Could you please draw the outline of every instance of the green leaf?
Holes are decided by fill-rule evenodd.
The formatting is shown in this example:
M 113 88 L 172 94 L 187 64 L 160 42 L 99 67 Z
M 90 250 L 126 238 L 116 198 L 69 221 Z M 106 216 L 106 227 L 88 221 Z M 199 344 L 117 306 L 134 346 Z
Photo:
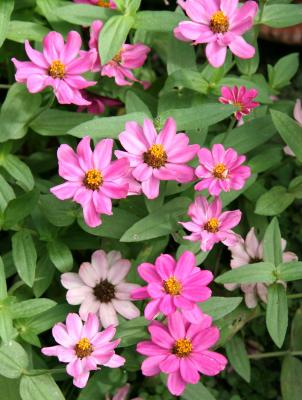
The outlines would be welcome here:
M 20 277 L 28 286 L 32 287 L 35 277 L 35 272 L 37 259 L 37 255 L 35 247 L 34 242 L 30 233 L 26 231 L 19 231 L 12 236 L 12 249 L 13 259 L 16 266 L 17 271 Z
M 188 44 L 177 39 L 171 34 L 168 44 L 167 51 L 167 70 L 169 75 L 177 71 L 180 71 L 188 69 L 196 71 L 196 64 L 195 57 L 196 59 L 195 52 L 193 46 L 188 46 Z
M 114 16 L 109 19 L 104 25 L 100 33 L 98 42 L 99 44 L 99 53 L 102 64 L 104 65 L 114 57 L 120 51 L 122 47 L 125 42 L 129 32 L 132 27 L 134 22 L 134 18 L 128 14 L 123 16 Z
M 129 90 L 126 95 L 125 103 L 126 107 L 127 114 L 130 113 L 140 112 L 144 113 L 147 117 L 152 119 L 152 114 L 149 109 L 148 107 L 138 95 L 134 92 Z
M 271 189 L 259 197 L 256 203 L 255 213 L 260 215 L 273 216 L 277 215 L 283 212 L 285 209 L 291 205 L 295 198 L 295 196 L 287 191 L 283 186 L 276 186 Z
M 302 262 L 296 261 L 290 261 L 292 262 L 285 263 L 281 263 L 278 267 L 278 276 L 281 280 L 286 281 L 293 281 L 302 279 Z
M 19 394 L 19 381 L 15 379 L 10 379 L 0 376 L 0 392 L 4 398 L 6 400 L 21 400 L 21 398 Z
M 1 0 L 0 5 L 0 47 L 1 47 L 6 37 L 10 19 L 10 17 L 14 7 L 14 0 Z
M 46 19 L 55 31 L 59 32 L 64 36 L 66 36 L 68 32 L 72 30 L 73 26 L 72 25 L 61 20 L 56 13 L 58 8 L 62 4 L 61 0 L 36 0 L 36 4 L 38 8 L 38 11 L 42 13 L 42 14 Z
M 298 176 L 291 181 L 289 185 L 288 191 L 294 195 L 296 199 L 302 199 L 302 176 Z
M 266 312 L 266 325 L 269 333 L 272 339 L 276 345 L 280 348 L 282 347 L 287 329 L 288 323 L 288 311 L 286 291 L 285 287 L 281 284 L 276 283 L 268 287 L 268 300 Z
M 197 382 L 199 383 L 193 385 L 189 384 L 187 385 L 185 390 L 183 394 L 181 395 L 181 399 L 188 400 L 215 400 L 215 398 L 201 382 Z
M 41 42 L 50 30 L 44 26 L 40 24 L 31 22 L 14 20 L 10 21 L 7 33 L 7 39 L 21 43 L 23 43 L 27 40 L 31 40 Z M 35 96 L 29 93 L 28 93 L 31 97 L 31 101 Z M 23 84 L 22 86 L 27 90 Z M 22 109 L 19 111 L 23 111 Z
M 71 225 L 75 221 L 77 213 L 76 211 L 77 209 L 76 205 L 70 201 L 64 201 L 58 200 L 55 196 L 51 195 L 41 195 L 40 197 L 39 204 L 42 211 L 45 216 L 50 223 L 58 227 L 62 227 Z
M 52 300 L 46 298 L 42 298 L 40 299 L 32 299 L 23 301 L 12 305 L 11 308 L 11 312 L 12 316 L 14 319 L 21 318 L 29 318 L 46 311 L 56 305 L 56 302 Z
M 122 339 L 118 347 L 128 347 L 134 345 L 140 341 L 148 339 L 149 335 L 146 329 L 150 322 L 143 317 L 139 317 L 132 320 L 121 323 L 117 328 L 116 337 Z
M 268 226 L 265 232 L 263 240 L 263 250 L 264 254 L 263 258 L 265 262 L 273 263 L 277 267 L 282 261 L 281 235 L 278 220 L 277 218 L 273 218 L 271 222 Z
M 39 297 L 47 290 L 51 283 L 52 282 L 55 270 L 54 266 L 47 255 L 44 255 L 44 257 L 40 258 L 37 263 L 36 271 L 35 276 L 35 281 L 33 286 L 33 290 L 35 297 Z
M 201 75 L 199 72 L 189 69 L 178 69 L 170 75 L 166 81 L 163 89 L 161 94 L 171 91 L 176 89 L 174 88 L 181 88 L 179 89 L 185 88 L 190 89 L 203 94 L 206 94 L 208 90 L 209 84 Z
M 5 156 L 1 164 L 8 174 L 12 176 L 16 181 L 19 186 L 26 191 L 32 190 L 34 186 L 34 180 L 31 172 L 28 166 L 17 157 L 13 155 L 9 154 Z
M 301 351 L 302 349 L 302 307 L 300 306 L 297 310 L 293 319 L 291 327 L 291 338 L 290 342 L 291 346 L 290 346 L 292 350 L 297 351 Z
M 274 282 L 276 278 L 275 272 L 275 268 L 273 264 L 268 262 L 261 262 L 252 264 L 245 265 L 229 271 L 221 275 L 215 279 L 215 282 L 222 284 L 231 283 L 238 283 L 242 284 L 247 283 L 255 283 L 260 282 L 269 284 Z
M 20 393 L 22 400 L 65 400 L 65 399 L 60 389 L 55 382 L 51 375 L 40 375 L 36 376 L 22 376 L 20 384 Z
M 27 368 L 28 364 L 28 357 L 25 351 L 22 346 L 18 343 L 12 341 L 5 344 L 0 347 L 0 374 L 8 378 L 13 379 L 20 377 L 23 371 Z
M 302 396 L 302 365 L 301 361 L 294 357 L 288 356 L 283 359 L 281 374 L 281 384 L 282 400 L 300 400 Z
M 287 5 L 278 4 L 274 5 L 265 5 L 260 23 L 274 28 L 281 28 L 296 25 L 302 22 L 302 9 L 301 5 L 291 5 L 293 4 Z
M 238 68 L 241 73 L 241 74 L 245 75 L 250 76 L 256 73 L 258 69 L 260 60 L 257 39 L 257 30 L 258 29 L 254 28 L 249 31 L 245 33 L 244 37 L 256 50 L 255 56 L 249 59 L 244 59 L 236 57 L 236 63 Z
M 297 124 L 294 120 L 287 115 L 283 113 L 276 110 L 271 110 L 272 119 L 275 126 L 280 135 L 285 142 L 292 150 L 298 159 L 302 162 L 302 127 Z
M 125 0 L 125 11 L 131 15 L 135 15 L 141 4 L 141 0 Z
M 248 179 L 245 184 L 243 188 L 237 191 L 223 192 L 220 196 L 221 199 L 223 204 L 223 207 L 225 207 L 231 203 L 242 194 L 252 186 L 255 182 L 257 178 L 257 174 L 252 174 Z
M 73 257 L 71 252 L 67 246 L 61 241 L 55 240 L 52 241 L 47 243 L 47 248 L 49 256 L 50 259 L 57 269 L 61 272 L 67 272 L 71 270 L 73 266 Z
M 127 230 L 121 238 L 120 241 L 125 242 L 137 242 L 147 240 L 166 235 L 177 229 L 179 218 L 187 211 L 190 201 L 190 199 L 183 197 L 178 197 L 168 202 L 160 208 L 134 224 L 131 228 Z
M 299 53 L 293 53 L 281 58 L 277 63 L 276 63 L 274 67 L 269 69 L 269 82 L 273 89 L 279 89 L 289 84 L 291 80 L 297 72 L 299 67 Z
M 254 157 L 248 160 L 248 164 L 251 168 L 252 172 L 257 173 L 263 172 L 268 170 L 281 164 L 282 160 L 283 160 L 284 154 L 281 147 L 273 146 L 275 147 L 264 148 L 263 151 L 259 149 Z
M 31 213 L 36 205 L 39 197 L 39 193 L 36 189 L 32 191 L 24 194 L 10 201 L 4 213 L 4 229 L 10 228 L 17 224 Z
M 7 295 L 6 277 L 5 274 L 4 266 L 1 255 L 0 257 L 0 300 L 6 299 Z
M 153 32 L 166 32 L 171 33 L 178 24 L 180 22 L 187 19 L 184 15 L 173 12 L 167 11 L 141 11 L 136 14 L 136 18 L 133 27 L 136 29 L 140 29 Z
M 93 5 L 85 4 L 71 4 L 65 6 L 56 8 L 55 12 L 58 18 L 71 23 L 74 24 L 86 26 L 90 26 L 95 20 L 100 20 L 104 21 L 116 14 L 116 11 L 109 8 L 97 7 Z
M 8 202 L 16 197 L 12 188 L 0 174 L 0 211 L 3 212 L 7 206 Z
M 230 341 L 226 343 L 225 347 L 226 349 L 227 357 L 232 366 L 235 370 L 245 381 L 250 382 L 251 376 L 251 367 L 247 352 L 245 346 L 244 342 L 241 337 L 237 335 L 233 337 Z
M 3 342 L 6 343 L 8 342 L 15 337 L 17 332 L 16 331 L 13 326 L 13 323 L 11 314 L 9 308 L 3 301 L 1 305 L 0 303 L 0 336 Z
M 61 304 L 55 306 L 43 313 L 30 319 L 22 320 L 22 329 L 24 332 L 29 331 L 37 335 L 48 330 L 54 326 L 57 322 L 61 322 L 65 320 L 67 315 L 73 309 L 69 305 L 65 304 Z
M 230 313 L 237 308 L 242 301 L 242 297 L 218 297 L 214 296 L 206 301 L 199 304 L 199 306 L 203 312 L 211 316 L 214 321 L 222 318 L 226 315 Z

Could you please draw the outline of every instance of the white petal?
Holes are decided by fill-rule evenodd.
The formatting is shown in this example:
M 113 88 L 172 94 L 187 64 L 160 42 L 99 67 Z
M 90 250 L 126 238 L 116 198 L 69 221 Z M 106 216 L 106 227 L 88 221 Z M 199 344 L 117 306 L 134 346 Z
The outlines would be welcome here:
M 99 310 L 99 314 L 100 320 L 104 328 L 106 328 L 111 325 L 116 326 L 118 325 L 118 321 L 115 309 L 111 303 L 100 303 Z
M 91 288 L 95 287 L 98 282 L 99 284 L 99 279 L 94 269 L 90 263 L 86 262 L 85 262 L 81 264 L 79 271 L 79 275 L 80 277 L 86 285 L 90 286 Z
M 97 250 L 99 251 L 95 251 L 92 255 L 91 264 L 95 272 L 95 275 L 98 277 L 98 281 L 106 279 L 108 271 L 108 262 L 106 253 L 102 250 Z
M 112 299 L 112 303 L 117 312 L 125 318 L 128 319 L 132 319 L 137 317 L 140 315 L 140 311 L 139 310 L 131 301 L 127 301 L 119 300 L 114 299 L 113 301 Z

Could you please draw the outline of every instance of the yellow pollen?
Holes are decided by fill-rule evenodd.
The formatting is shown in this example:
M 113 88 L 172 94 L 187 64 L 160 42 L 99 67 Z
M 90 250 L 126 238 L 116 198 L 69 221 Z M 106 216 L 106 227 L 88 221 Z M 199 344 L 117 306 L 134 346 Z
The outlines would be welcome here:
M 212 218 L 204 225 L 204 229 L 211 233 L 215 233 L 218 232 L 219 228 L 219 222 L 217 218 Z
M 65 66 L 60 60 L 56 60 L 51 63 L 51 64 L 48 71 L 50 76 L 53 78 L 56 78 L 63 79 L 65 75 Z
M 153 144 L 148 151 L 144 153 L 143 158 L 144 158 L 144 162 L 153 168 L 157 169 L 165 165 L 165 164 L 167 160 L 167 155 L 163 146 L 164 145 L 158 144 Z
M 216 11 L 212 16 L 210 22 L 210 29 L 215 33 L 225 33 L 228 31 L 229 27 L 229 21 L 227 16 L 221 11 Z
M 110 1 L 108 0 L 99 0 L 97 4 L 99 7 L 103 7 L 108 8 L 110 7 Z
M 179 295 L 181 292 L 182 286 L 180 282 L 173 276 L 164 281 L 164 289 L 166 293 L 172 295 L 172 296 L 177 295 Z
M 228 171 L 227 170 L 226 166 L 222 163 L 218 163 L 214 168 L 213 171 L 213 176 L 220 179 L 226 179 Z
M 122 49 L 112 58 L 112 62 L 113 61 L 117 63 L 121 63 L 122 59 Z
M 88 338 L 82 338 L 75 346 L 75 350 L 77 357 L 82 359 L 83 358 L 88 356 L 93 352 L 93 348 Z
M 87 171 L 83 182 L 85 186 L 89 189 L 94 190 L 98 190 L 101 185 L 102 185 L 103 181 L 103 177 L 100 171 L 99 171 L 95 169 L 90 169 L 92 170 Z
M 187 356 L 192 352 L 193 346 L 191 340 L 187 339 L 177 339 L 173 347 L 173 353 L 178 357 L 182 358 Z

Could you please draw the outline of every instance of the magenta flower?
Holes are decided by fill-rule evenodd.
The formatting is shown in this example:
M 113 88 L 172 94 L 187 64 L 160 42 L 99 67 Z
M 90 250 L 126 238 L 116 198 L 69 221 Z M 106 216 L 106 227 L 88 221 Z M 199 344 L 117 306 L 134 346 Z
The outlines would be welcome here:
M 89 227 L 96 227 L 102 223 L 100 214 L 112 215 L 112 204 L 111 199 L 119 199 L 124 198 L 128 195 L 129 183 L 127 182 L 129 170 L 129 162 L 125 157 L 111 162 L 112 156 L 113 139 L 104 139 L 97 144 L 93 153 L 90 146 L 90 137 L 86 136 L 79 142 L 76 153 L 70 146 L 65 144 L 61 145 L 57 152 L 59 167 L 59 175 L 67 181 L 51 189 L 52 193 L 61 200 L 72 199 L 83 207 L 84 220 Z
M 113 396 L 112 400 L 126 400 L 130 390 L 130 386 L 131 385 L 127 384 L 125 385 L 119 389 L 118 390 L 114 396 Z M 143 400 L 142 398 L 138 397 L 134 398 L 131 400 Z M 109 398 L 107 399 L 109 400 Z
M 72 0 L 76 3 L 82 4 L 86 4 L 93 5 L 105 8 L 109 8 L 114 9 L 116 8 L 116 5 L 114 1 L 110 0 Z
M 132 45 L 128 44 L 124 44 L 118 53 L 109 62 L 104 65 L 101 65 L 101 61 L 99 57 L 98 48 L 98 42 L 99 34 L 103 26 L 103 22 L 101 20 L 97 20 L 92 23 L 89 45 L 91 57 L 94 63 L 93 66 L 93 71 L 97 72 L 99 71 L 101 75 L 115 78 L 116 84 L 122 86 L 131 85 L 135 82 L 141 83 L 145 88 L 146 82 L 139 81 L 134 75 L 132 71 L 134 69 L 140 68 L 145 62 L 148 54 L 150 52 L 150 48 L 143 44 L 139 43 Z
M 150 320 L 161 312 L 167 316 L 172 314 L 178 309 L 183 314 L 184 318 L 193 323 L 200 323 L 203 318 L 203 314 L 196 303 L 205 301 L 210 297 L 212 292 L 207 286 L 212 281 L 213 277 L 212 273 L 206 270 L 204 271 L 196 266 L 196 258 L 192 252 L 186 251 L 180 256 L 179 261 L 175 261 L 174 258 L 167 254 L 162 254 L 156 259 L 155 264 L 145 263 L 141 264 L 138 268 L 138 272 L 142 279 L 148 283 L 146 287 L 139 288 L 134 290 L 130 296 L 134 299 L 139 300 L 148 298 L 152 299 L 145 309 L 145 317 Z
M 73 377 L 73 383 L 76 387 L 81 388 L 85 387 L 89 378 L 90 372 L 99 369 L 98 365 L 102 365 L 112 368 L 118 368 L 126 362 L 124 358 L 116 354 L 114 350 L 120 342 L 120 338 L 111 342 L 115 334 L 115 328 L 111 326 L 99 333 L 99 322 L 97 317 L 93 314 L 89 314 L 88 318 L 84 326 L 80 318 L 77 314 L 71 313 L 67 315 L 66 324 L 60 323 L 56 324 L 52 330 L 52 334 L 58 345 L 50 347 L 45 347 L 41 350 L 44 355 L 49 356 L 57 356 L 60 362 L 68 363 L 66 369 L 67 373 Z
M 126 130 L 119 135 L 119 140 L 126 151 L 114 151 L 117 158 L 128 157 L 132 171 L 133 177 L 141 183 L 143 193 L 151 200 L 159 196 L 159 185 L 161 180 L 173 180 L 182 183 L 191 182 L 195 177 L 193 168 L 186 165 L 186 163 L 193 159 L 199 149 L 199 145 L 189 145 L 189 137 L 183 133 L 177 133 L 175 121 L 169 117 L 158 135 L 151 119 L 146 119 L 142 127 L 135 122 L 130 122 L 126 123 Z
M 178 0 L 178 4 L 182 7 L 191 20 L 180 22 L 178 27 L 173 30 L 177 39 L 184 41 L 193 41 L 193 44 L 207 43 L 206 50 L 206 55 L 209 62 L 213 67 L 219 67 L 223 65 L 226 57 L 227 47 L 238 57 L 244 59 L 253 58 L 256 49 L 246 42 L 242 35 L 253 27 L 253 20 L 258 11 L 258 7 L 256 1 L 248 1 L 238 9 L 238 0 Z
M 240 165 L 246 160 L 245 156 L 241 155 L 239 156 L 235 150 L 231 148 L 225 150 L 222 144 L 215 144 L 210 152 L 206 147 L 199 150 L 198 155 L 200 164 L 195 171 L 196 176 L 202 179 L 200 182 L 195 185 L 195 190 L 200 190 L 208 189 L 210 194 L 217 197 L 222 191 L 228 192 L 232 189 L 235 190 L 239 190 L 243 188 L 246 180 L 250 177 L 251 171 L 249 167 Z
M 217 327 L 211 326 L 212 321 L 211 317 L 204 315 L 202 322 L 198 324 L 192 324 L 186 321 L 178 311 L 168 316 L 167 326 L 156 321 L 152 322 L 148 328 L 151 335 L 151 340 L 138 343 L 136 351 L 148 357 L 142 362 L 142 373 L 146 376 L 153 376 L 162 372 L 168 374 L 168 378 L 167 385 L 170 392 L 174 395 L 178 396 L 182 394 L 185 388 L 186 384 L 197 384 L 200 378 L 199 373 L 210 376 L 216 375 L 224 369 L 227 363 L 227 359 L 223 355 L 209 350 L 218 340 L 220 335 Z
M 235 246 L 229 248 L 232 256 L 231 263 L 231 268 L 234 269 L 244 265 L 251 264 L 263 261 L 263 243 L 258 240 L 255 234 L 255 228 L 252 227 L 246 236 L 245 240 L 241 239 Z M 256 307 L 259 297 L 263 302 L 267 303 L 267 297 L 268 289 L 266 283 L 255 283 L 253 284 L 224 284 L 225 288 L 229 290 L 234 290 L 239 287 L 244 293 L 245 302 L 248 308 L 252 308 Z M 281 239 L 281 243 L 283 262 L 285 263 L 299 260 L 296 254 L 292 252 L 285 252 L 286 243 L 285 239 Z
M 81 90 L 96 84 L 96 82 L 90 82 L 84 79 L 80 74 L 90 70 L 92 66 L 92 62 L 91 57 L 87 56 L 88 52 L 80 51 L 82 41 L 80 35 L 74 31 L 68 32 L 66 44 L 64 44 L 64 40 L 61 34 L 57 32 L 51 32 L 47 34 L 43 40 L 43 52 L 41 53 L 31 47 L 29 42 L 25 40 L 25 49 L 27 54 L 31 61 L 22 62 L 13 58 L 12 60 L 17 70 L 15 76 L 16 81 L 22 83 L 26 83 L 29 93 L 36 93 L 41 91 L 48 86 L 53 87 L 56 96 L 60 104 L 66 104 L 87 105 L 91 104 L 81 95 Z
M 241 211 L 239 210 L 222 212 L 222 202 L 217 196 L 210 205 L 205 198 L 199 195 L 189 207 L 188 214 L 192 220 L 191 222 L 180 222 L 186 229 L 192 232 L 192 234 L 183 238 L 194 242 L 196 241 L 200 241 L 201 251 L 210 251 L 213 247 L 215 243 L 221 242 L 225 245 L 230 247 L 235 245 L 240 240 L 240 236 L 234 233 L 231 229 L 240 223 L 241 216 Z
M 231 104 L 239 108 L 234 114 L 235 118 L 239 121 L 241 120 L 243 116 L 250 114 L 251 110 L 259 106 L 259 103 L 254 101 L 258 94 L 258 91 L 255 89 L 251 89 L 249 90 L 242 86 L 238 89 L 237 85 L 232 88 L 225 86 L 221 87 L 221 95 L 222 95 L 219 99 L 220 102 L 224 104 Z
M 117 100 L 102 96 L 98 96 L 94 94 L 88 92 L 82 89 L 81 93 L 83 98 L 87 100 L 90 104 L 89 105 L 81 106 L 78 107 L 77 111 L 80 112 L 87 110 L 88 113 L 97 115 L 101 114 L 105 112 L 106 107 L 118 107 L 122 105 L 122 103 L 118 100 Z
M 79 315 L 85 321 L 87 320 L 89 313 L 93 313 L 98 314 L 102 325 L 106 328 L 111 325 L 118 326 L 117 312 L 127 319 L 132 319 L 138 317 L 140 313 L 138 309 L 130 300 L 130 295 L 133 290 L 139 288 L 139 285 L 128 283 L 124 280 L 132 266 L 129 260 L 121 258 L 121 253 L 117 251 L 112 251 L 107 254 L 103 250 L 99 250 L 92 253 L 91 263 L 87 262 L 82 263 L 78 273 L 65 273 L 61 275 L 61 281 L 63 286 L 68 289 L 66 297 L 68 303 L 74 305 L 80 305 Z

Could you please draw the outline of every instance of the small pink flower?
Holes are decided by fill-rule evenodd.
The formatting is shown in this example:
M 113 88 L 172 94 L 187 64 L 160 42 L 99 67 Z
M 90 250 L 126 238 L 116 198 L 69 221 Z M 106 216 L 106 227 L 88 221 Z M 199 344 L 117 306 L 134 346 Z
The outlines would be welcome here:
M 219 99 L 220 102 L 224 104 L 231 104 L 239 108 L 234 114 L 235 118 L 239 121 L 241 120 L 243 116 L 250 114 L 251 110 L 259 106 L 259 103 L 254 101 L 258 94 L 258 91 L 255 89 L 251 89 L 249 90 L 243 86 L 238 89 L 237 85 L 232 88 L 225 86 L 221 87 L 221 95 L 222 95 Z
M 72 0 L 76 3 L 82 4 L 86 4 L 93 5 L 101 7 L 106 8 L 116 9 L 116 5 L 114 1 L 110 0 Z
M 222 202 L 217 196 L 210 205 L 205 198 L 199 195 L 189 207 L 188 214 L 192 220 L 191 222 L 180 222 L 186 229 L 192 232 L 192 234 L 183 238 L 194 242 L 196 241 L 200 241 L 201 249 L 203 251 L 210 251 L 213 247 L 215 243 L 221 242 L 225 245 L 230 247 L 235 245 L 240 240 L 240 236 L 234 233 L 231 229 L 240 223 L 241 216 L 241 211 L 239 210 L 222 212 Z
M 297 99 L 295 104 L 294 111 L 293 115 L 297 123 L 302 127 L 302 113 L 301 100 L 299 99 Z M 289 146 L 285 146 L 283 149 L 285 154 L 291 156 L 295 157 L 295 155 L 291 148 Z
M 68 290 L 66 296 L 68 303 L 74 305 L 80 305 L 79 315 L 85 321 L 90 313 L 97 313 L 102 324 L 106 328 L 111 325 L 118 326 L 117 312 L 127 319 L 132 319 L 138 317 L 140 313 L 138 309 L 130 300 L 130 295 L 132 290 L 139 288 L 139 285 L 128 283 L 124 280 L 131 267 L 130 261 L 121 258 L 121 253 L 117 251 L 112 251 L 106 254 L 103 250 L 93 252 L 92 256 L 91 263 L 87 262 L 82 263 L 78 273 L 66 273 L 62 274 L 61 279 L 62 285 Z
M 231 264 L 231 268 L 234 269 L 244 265 L 251 264 L 263 261 L 263 243 L 259 242 L 255 234 L 255 229 L 252 227 L 248 233 L 245 240 L 241 239 L 237 244 L 229 249 L 232 255 Z M 256 283 L 254 284 L 224 284 L 225 288 L 229 290 L 234 290 L 239 287 L 244 292 L 245 302 L 248 308 L 252 308 L 256 307 L 259 297 L 263 302 L 267 303 L 267 293 L 268 291 L 266 283 Z M 285 252 L 286 243 L 285 239 L 281 239 L 281 245 L 283 253 L 283 262 L 297 261 L 298 259 L 297 255 L 292 252 Z
M 207 286 L 212 281 L 213 277 L 212 273 L 206 270 L 202 270 L 196 266 L 196 260 L 194 254 L 186 250 L 176 262 L 174 258 L 167 254 L 163 254 L 156 259 L 155 264 L 145 263 L 141 264 L 138 268 L 138 273 L 148 284 L 147 286 L 134 290 L 131 296 L 134 299 L 139 300 L 148 298 L 152 299 L 145 309 L 145 317 L 150 320 L 161 312 L 165 315 L 170 315 L 179 309 L 183 315 L 185 319 L 193 323 L 200 323 L 203 318 L 203 314 L 196 303 L 205 301 L 210 297 L 212 292 Z
M 140 67 L 145 63 L 147 56 L 150 51 L 150 48 L 140 43 L 132 45 L 128 44 L 124 44 L 118 53 L 113 58 L 113 59 L 104 65 L 101 64 L 98 51 L 98 42 L 99 34 L 103 26 L 103 22 L 100 20 L 95 20 L 91 26 L 91 34 L 89 44 L 91 58 L 94 60 L 93 71 L 97 72 L 99 71 L 102 76 L 114 77 L 116 84 L 121 86 L 130 85 L 137 81 L 147 88 L 147 83 L 138 80 L 131 71 Z
M 209 62 L 213 67 L 218 67 L 222 66 L 225 60 L 228 47 L 235 56 L 245 59 L 253 58 L 256 49 L 246 42 L 242 35 L 253 27 L 253 20 L 257 13 L 258 7 L 256 1 L 248 1 L 238 9 L 238 0 L 178 0 L 178 4 L 182 7 L 191 20 L 180 22 L 178 26 L 174 31 L 176 38 L 183 41 L 193 41 L 193 44 L 207 43 L 206 50 L 206 55 Z
M 112 155 L 113 139 L 104 139 L 97 144 L 93 153 L 90 146 L 90 137 L 86 136 L 79 142 L 76 153 L 70 146 L 64 144 L 59 147 L 57 153 L 59 164 L 59 175 L 67 181 L 51 189 L 52 193 L 61 200 L 72 199 L 83 207 L 84 220 L 89 227 L 96 227 L 102 223 L 100 214 L 112 215 L 112 204 L 111 199 L 121 199 L 127 196 L 129 188 L 129 182 L 127 182 L 129 170 L 129 161 L 125 158 L 112 161 Z
M 16 81 L 22 83 L 26 83 L 29 93 L 36 93 L 41 91 L 48 86 L 53 87 L 56 96 L 60 104 L 66 104 L 89 105 L 89 101 L 85 100 L 81 93 L 81 90 L 96 84 L 96 82 L 90 82 L 85 80 L 80 74 L 90 70 L 92 66 L 92 61 L 87 52 L 80 50 L 82 43 L 80 35 L 74 31 L 68 32 L 66 44 L 64 44 L 64 40 L 61 34 L 53 31 L 47 34 L 43 40 L 43 53 L 33 49 L 28 41 L 25 41 L 25 49 L 27 54 L 31 61 L 22 62 L 13 58 L 12 60 L 17 70 L 15 76 Z
M 206 147 L 199 150 L 198 155 L 200 164 L 195 171 L 196 176 L 202 179 L 200 182 L 195 185 L 195 190 L 200 190 L 208 189 L 210 194 L 217 197 L 222 191 L 227 192 L 231 190 L 239 190 L 243 188 L 246 180 L 250 177 L 251 171 L 249 167 L 240 165 L 245 161 L 246 157 L 241 155 L 239 156 L 233 148 L 224 149 L 223 145 L 219 144 L 215 144 L 210 152 Z
M 130 385 L 128 384 L 125 385 L 119 389 L 118 390 L 114 396 L 113 396 L 112 400 L 126 400 L 130 389 Z M 143 400 L 142 398 L 136 397 L 131 400 Z
M 88 318 L 84 326 L 80 318 L 77 314 L 71 313 L 67 315 L 66 324 L 60 323 L 56 324 L 52 330 L 52 334 L 58 345 L 50 347 L 45 347 L 41 350 L 44 355 L 49 356 L 57 356 L 60 362 L 68 363 L 66 369 L 67 373 L 73 377 L 73 383 L 76 387 L 81 388 L 85 387 L 89 378 L 90 372 L 99 369 L 98 365 L 102 365 L 112 368 L 117 368 L 121 366 L 125 363 L 125 359 L 116 354 L 114 350 L 120 342 L 120 338 L 111 342 L 115 334 L 115 328 L 111 326 L 99 333 L 99 322 L 97 317 L 93 314 L 89 314 Z
M 88 92 L 82 89 L 81 93 L 83 98 L 87 100 L 91 104 L 84 106 L 79 106 L 77 110 L 79 112 L 81 112 L 87 109 L 87 113 L 98 115 L 104 113 L 106 107 L 118 107 L 122 105 L 120 101 L 106 97 L 102 96 L 98 96 Z
M 210 325 L 212 322 L 211 317 L 204 315 L 202 322 L 198 324 L 189 324 L 178 311 L 167 317 L 167 326 L 159 322 L 155 321 L 150 324 L 148 328 L 151 336 L 151 340 L 138 343 L 137 348 L 137 352 L 148 357 L 142 362 L 142 373 L 146 376 L 152 376 L 160 374 L 162 372 L 168 375 L 167 385 L 170 392 L 174 395 L 178 396 L 182 394 L 185 388 L 186 384 L 196 384 L 200 379 L 200 373 L 209 376 L 213 376 L 219 374 L 225 367 L 227 363 L 227 359 L 221 354 L 208 350 L 218 341 L 220 334 L 218 328 Z
M 130 122 L 126 123 L 126 130 L 119 135 L 119 140 L 126 151 L 114 151 L 117 158 L 128 157 L 132 171 L 133 177 L 140 182 L 142 182 L 142 191 L 149 199 L 153 199 L 159 196 L 159 185 L 161 180 L 173 180 L 182 183 L 191 182 L 195 177 L 193 168 L 185 164 L 193 159 L 199 149 L 199 145 L 189 145 L 189 137 L 183 133 L 177 133 L 175 121 L 171 118 L 168 118 L 161 132 L 157 133 L 152 121 L 148 119 L 144 120 L 143 128 L 135 122 Z

